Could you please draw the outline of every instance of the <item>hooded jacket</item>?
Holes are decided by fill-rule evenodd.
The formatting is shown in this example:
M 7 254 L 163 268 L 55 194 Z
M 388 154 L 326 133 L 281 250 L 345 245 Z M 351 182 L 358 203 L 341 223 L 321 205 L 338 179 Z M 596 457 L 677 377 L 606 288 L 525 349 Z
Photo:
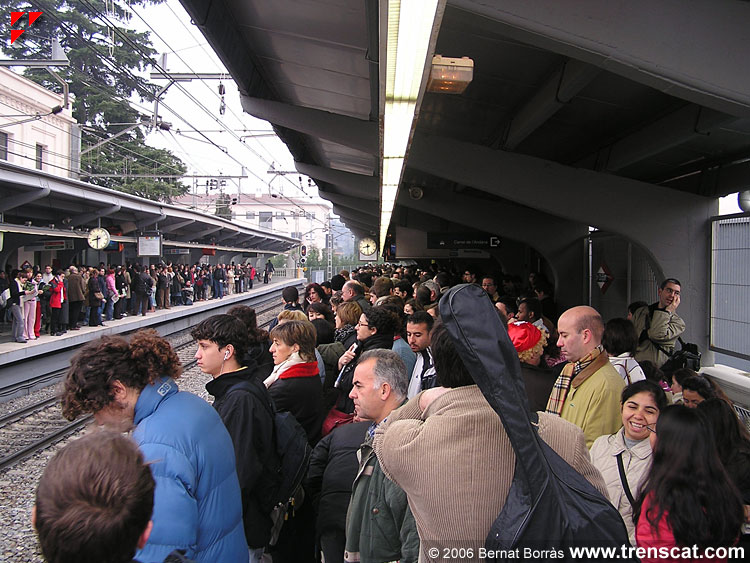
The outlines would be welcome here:
M 156 485 L 152 518 L 153 528 L 146 546 L 137 552 L 136 559 L 144 563 L 160 562 L 175 549 L 185 549 L 186 557 L 207 563 L 247 561 L 248 553 L 243 527 L 240 489 L 235 468 L 234 449 L 229 435 L 219 415 L 207 402 L 193 394 L 180 391 L 172 378 L 163 378 L 141 390 L 135 406 L 133 438 L 139 446 L 151 468 Z

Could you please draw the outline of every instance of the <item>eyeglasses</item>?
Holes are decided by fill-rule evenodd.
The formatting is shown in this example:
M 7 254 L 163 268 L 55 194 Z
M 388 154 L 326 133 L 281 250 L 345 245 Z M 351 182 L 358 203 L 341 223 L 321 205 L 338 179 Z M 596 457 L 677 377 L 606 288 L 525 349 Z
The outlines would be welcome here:
M 356 324 L 356 326 L 368 327 L 371 325 L 364 323 L 358 321 Z

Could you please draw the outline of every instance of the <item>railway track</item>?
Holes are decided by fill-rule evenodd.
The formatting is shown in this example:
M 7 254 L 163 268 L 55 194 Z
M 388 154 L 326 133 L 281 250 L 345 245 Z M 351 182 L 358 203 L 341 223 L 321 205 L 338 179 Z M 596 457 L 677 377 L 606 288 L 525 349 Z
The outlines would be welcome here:
M 0 472 L 70 436 L 93 420 L 92 414 L 84 415 L 71 423 L 62 417 L 58 396 L 48 397 L 0 417 Z M 168 337 L 180 359 L 184 372 L 196 366 L 194 355 L 195 345 L 187 329 L 174 334 Z M 259 325 L 266 329 L 273 318 L 272 312 L 281 307 L 277 299 L 270 299 L 255 305 L 259 320 L 265 317 L 270 317 Z M 49 379 L 61 379 L 68 370 L 65 368 L 44 376 Z

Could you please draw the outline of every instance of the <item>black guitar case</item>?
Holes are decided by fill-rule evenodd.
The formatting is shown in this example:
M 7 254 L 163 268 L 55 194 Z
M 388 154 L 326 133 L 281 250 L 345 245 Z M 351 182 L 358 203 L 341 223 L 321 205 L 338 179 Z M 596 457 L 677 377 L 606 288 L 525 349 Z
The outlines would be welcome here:
M 485 546 L 490 552 L 519 550 L 521 557 L 540 550 L 555 550 L 555 560 L 574 561 L 570 548 L 583 547 L 614 547 L 622 557 L 621 546 L 629 546 L 628 535 L 619 512 L 583 477 L 569 465 L 539 437 L 531 419 L 536 419 L 536 413 L 529 413 L 518 356 L 494 307 L 485 292 L 476 285 L 460 285 L 451 289 L 440 301 L 440 315 L 466 366 L 488 402 L 500 417 L 516 455 L 515 473 L 506 503 L 489 531 Z M 518 560 L 511 552 L 508 557 L 498 556 L 487 561 Z M 577 559 L 612 559 L 604 556 L 596 557 L 591 554 Z M 532 558 L 551 559 L 541 554 Z

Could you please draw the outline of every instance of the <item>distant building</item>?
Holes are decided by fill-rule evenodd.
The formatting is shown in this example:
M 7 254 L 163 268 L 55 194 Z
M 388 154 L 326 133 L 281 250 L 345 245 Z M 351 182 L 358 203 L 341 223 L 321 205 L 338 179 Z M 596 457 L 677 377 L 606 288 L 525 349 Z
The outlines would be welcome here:
M 0 159 L 21 166 L 38 169 L 62 177 L 76 178 L 80 151 L 80 135 L 70 108 L 64 109 L 56 114 L 52 114 L 53 108 L 64 105 L 63 97 L 4 67 L 0 67 Z
M 259 196 L 247 194 L 228 194 L 230 201 L 236 197 L 237 203 L 231 205 L 231 219 L 241 225 L 252 226 L 301 239 L 304 244 L 321 249 L 326 248 L 326 235 L 329 224 L 329 215 L 333 214 L 330 202 L 321 199 L 276 197 L 265 194 Z M 222 201 L 221 195 L 216 191 L 208 190 L 208 195 L 205 188 L 198 188 L 198 193 L 185 195 L 172 200 L 174 204 L 193 208 L 210 213 L 215 213 L 217 200 Z M 342 232 L 342 228 L 338 228 L 334 234 Z M 338 241 L 334 237 L 334 244 Z

